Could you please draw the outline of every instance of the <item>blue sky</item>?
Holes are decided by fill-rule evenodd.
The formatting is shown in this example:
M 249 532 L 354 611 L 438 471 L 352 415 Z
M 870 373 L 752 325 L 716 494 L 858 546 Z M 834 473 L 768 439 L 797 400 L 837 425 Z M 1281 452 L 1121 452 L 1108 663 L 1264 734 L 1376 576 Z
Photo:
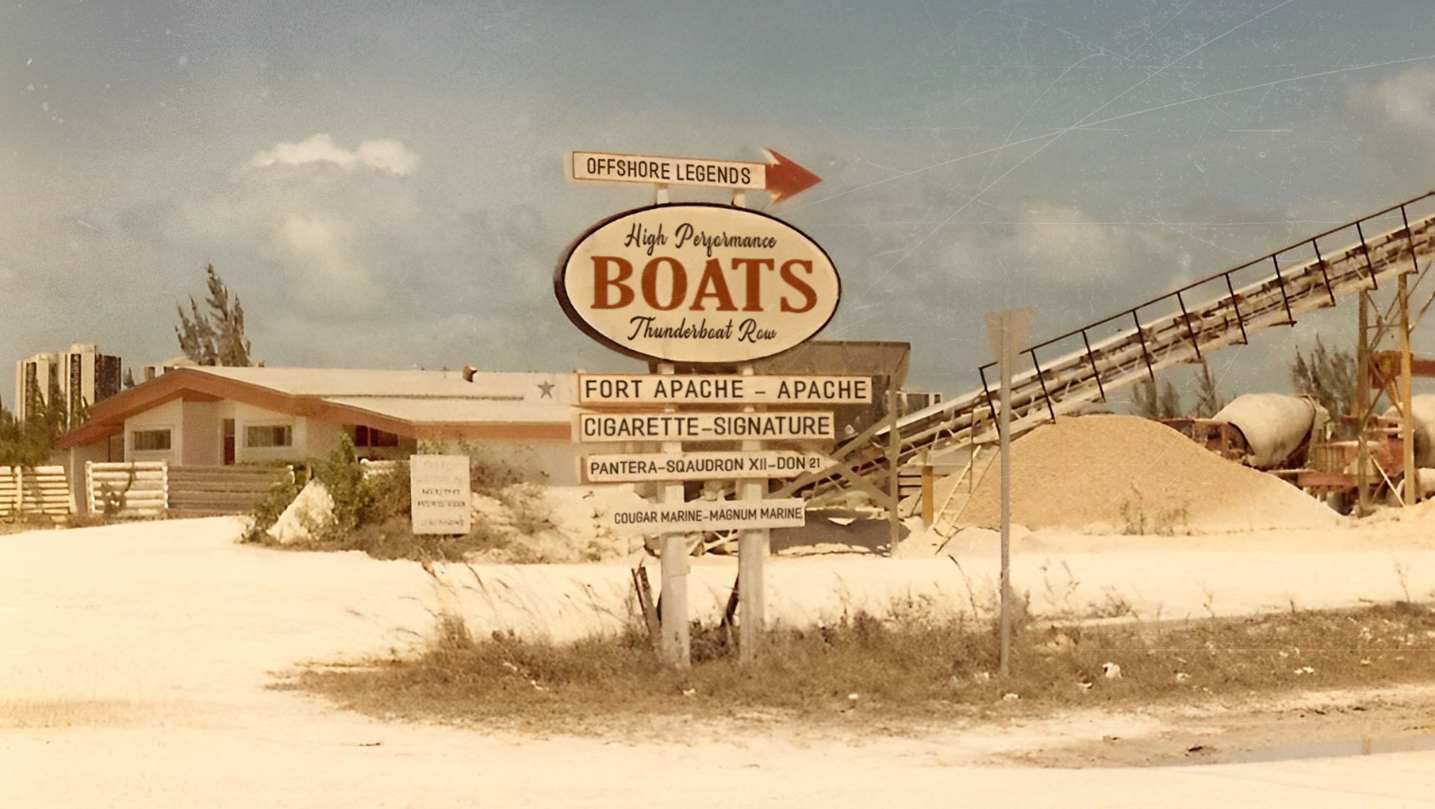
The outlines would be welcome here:
M 1037 307 L 1036 335 L 1057 333 L 1435 185 L 1435 4 L 1314 0 L 1109 0 L 1098 2 L 437 3 L 27 2 L 0 7 L 0 329 L 0 363 L 76 341 L 97 342 L 135 366 L 175 354 L 174 303 L 201 291 L 203 266 L 211 260 L 246 303 L 256 354 L 270 365 L 475 366 L 496 370 L 630 367 L 569 325 L 551 296 L 551 270 L 570 240 L 598 218 L 651 201 L 643 188 L 568 184 L 564 154 L 581 148 L 758 160 L 762 146 L 779 149 L 825 178 L 816 188 L 770 208 L 824 244 L 843 275 L 846 298 L 824 338 L 912 340 L 914 385 L 954 392 L 971 388 L 987 350 L 981 313 L 1011 305 Z M 1355 312 L 1347 305 L 1215 359 L 1230 391 L 1275 387 L 1293 346 L 1323 334 L 1348 342 Z M 673 199 L 715 199 L 707 191 L 682 190 Z M 1416 346 L 1435 351 L 1425 326 Z

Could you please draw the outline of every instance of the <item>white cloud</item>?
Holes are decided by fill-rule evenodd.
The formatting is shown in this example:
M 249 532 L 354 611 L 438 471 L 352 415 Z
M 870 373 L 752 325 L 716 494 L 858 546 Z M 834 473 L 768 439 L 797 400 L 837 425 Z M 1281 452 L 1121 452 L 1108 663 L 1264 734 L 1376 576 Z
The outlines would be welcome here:
M 1435 71 L 1427 67 L 1416 67 L 1379 81 L 1372 86 L 1353 88 L 1346 99 L 1355 110 L 1374 113 L 1380 122 L 1405 133 L 1425 136 L 1435 133 Z
M 250 161 L 251 166 L 261 168 L 280 166 L 298 166 L 314 164 L 330 164 L 348 171 L 364 168 L 400 176 L 408 176 L 418 167 L 419 156 L 400 141 L 386 138 L 364 140 L 352 151 L 337 145 L 328 133 L 317 133 L 300 142 L 280 142 L 270 149 L 259 152 Z
M 1087 283 L 1119 281 L 1139 272 L 1186 270 L 1190 268 L 1191 256 L 1175 248 L 1170 239 L 1154 228 L 1125 226 L 1097 220 L 1081 209 L 1062 203 L 1039 200 L 1028 203 L 1004 225 L 966 231 L 946 249 L 944 266 L 954 267 L 960 276 L 970 281 L 985 281 L 1014 272 L 1019 276 L 1044 279 L 1062 287 L 1079 286 Z

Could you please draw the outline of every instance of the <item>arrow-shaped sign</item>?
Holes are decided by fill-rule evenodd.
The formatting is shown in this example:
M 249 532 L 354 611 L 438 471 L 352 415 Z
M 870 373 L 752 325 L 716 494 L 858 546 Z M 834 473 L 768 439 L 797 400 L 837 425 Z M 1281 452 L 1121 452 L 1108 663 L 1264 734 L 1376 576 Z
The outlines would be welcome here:
M 792 196 L 820 182 L 820 178 L 778 152 L 767 148 L 770 163 L 711 160 L 696 158 L 622 154 L 594 152 L 571 152 L 570 178 L 577 181 L 636 183 L 654 185 L 690 185 L 768 191 L 774 203 Z

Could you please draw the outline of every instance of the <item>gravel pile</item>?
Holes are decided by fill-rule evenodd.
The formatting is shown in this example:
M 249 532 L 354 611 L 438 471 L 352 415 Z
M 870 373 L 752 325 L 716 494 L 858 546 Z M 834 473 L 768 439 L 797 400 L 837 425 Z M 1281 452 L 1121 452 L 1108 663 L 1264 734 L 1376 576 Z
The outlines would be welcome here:
M 1278 528 L 1325 528 L 1343 521 L 1337 513 L 1281 479 L 1218 457 L 1163 424 L 1132 416 L 1094 415 L 1063 419 L 1028 433 L 1012 445 L 1012 521 L 1033 528 L 1065 528 L 1097 533 L 1162 534 L 1207 533 Z M 1000 461 L 988 466 L 957 524 L 995 527 L 1000 520 Z

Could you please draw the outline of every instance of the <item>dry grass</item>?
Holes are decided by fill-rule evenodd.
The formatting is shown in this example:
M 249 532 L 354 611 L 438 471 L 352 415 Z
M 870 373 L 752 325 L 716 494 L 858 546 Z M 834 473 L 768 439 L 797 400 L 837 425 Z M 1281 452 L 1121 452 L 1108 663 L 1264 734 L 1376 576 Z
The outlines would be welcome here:
M 693 668 L 680 672 L 657 663 L 647 638 L 639 633 L 562 645 L 527 642 L 506 635 L 474 640 L 460 622 L 447 618 L 427 652 L 417 659 L 377 661 L 368 667 L 306 672 L 289 685 L 323 694 L 345 707 L 380 716 L 508 726 L 528 730 L 599 731 L 633 720 L 659 716 L 712 718 L 756 716 L 817 722 L 894 723 L 911 727 L 980 713 L 1174 702 L 1198 703 L 1234 695 L 1380 685 L 1435 678 L 1435 613 L 1422 606 L 1406 604 L 1347 612 L 1294 612 L 1244 620 L 1194 621 L 1160 625 L 1126 624 L 1096 628 L 1021 629 L 1016 636 L 1012 678 L 997 678 L 997 650 L 991 626 L 932 622 L 910 614 L 892 623 L 861 614 L 832 627 L 774 630 L 760 660 L 747 668 L 736 665 L 725 630 L 694 628 Z M 1102 666 L 1109 662 L 1120 666 L 1119 679 L 1106 677 Z

